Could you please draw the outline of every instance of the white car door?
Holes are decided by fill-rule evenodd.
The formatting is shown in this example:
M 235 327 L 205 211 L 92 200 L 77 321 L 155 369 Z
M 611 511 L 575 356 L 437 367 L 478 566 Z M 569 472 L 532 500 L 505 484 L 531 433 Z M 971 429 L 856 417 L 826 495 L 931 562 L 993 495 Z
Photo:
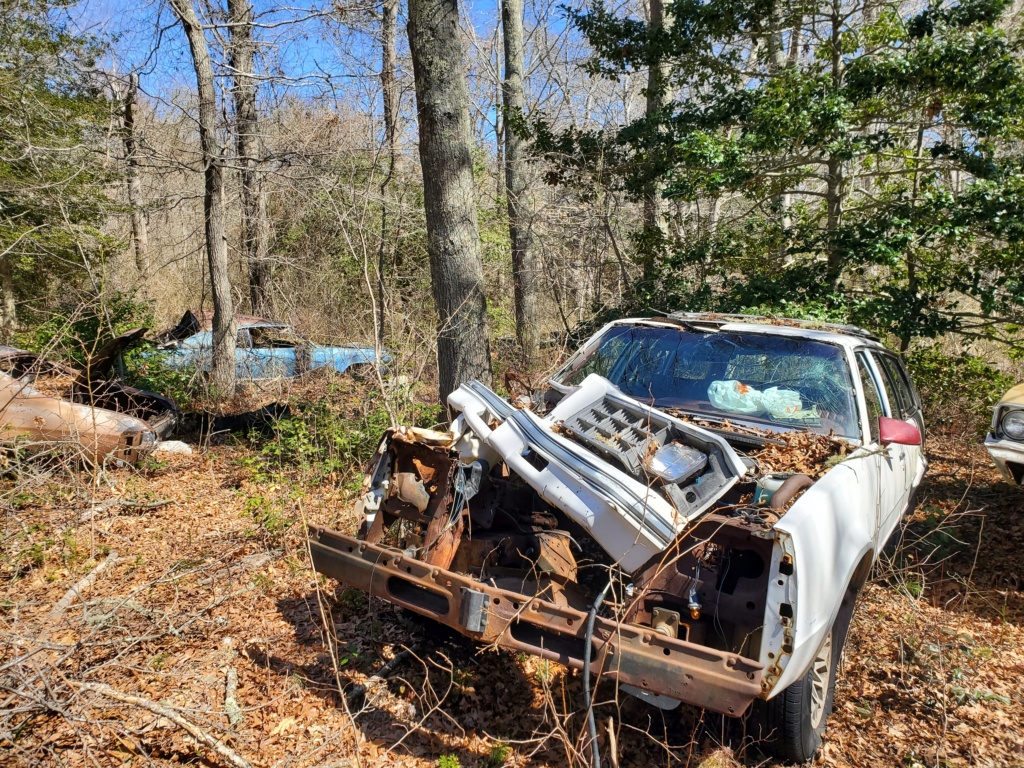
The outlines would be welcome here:
M 880 383 L 880 375 L 866 351 L 859 351 L 856 356 L 857 367 L 865 397 L 868 421 L 864 438 L 865 446 L 875 455 L 878 478 L 878 497 L 875 513 L 875 537 L 876 552 L 885 545 L 894 526 L 893 519 L 898 520 L 899 513 L 900 493 L 905 483 L 905 470 L 900 458 L 899 445 L 883 449 L 879 441 L 879 417 L 889 415 L 885 392 Z
M 872 352 L 877 366 L 881 371 L 893 416 L 917 427 L 923 438 L 924 432 L 923 418 L 919 399 L 912 387 L 903 366 L 895 356 L 882 352 Z M 905 459 L 905 487 L 902 496 L 901 514 L 907 508 L 914 485 L 921 479 L 925 465 L 923 445 L 903 446 Z
M 886 540 L 898 526 L 909 504 L 911 489 L 923 458 L 921 446 L 892 444 L 885 448 L 893 463 L 892 492 L 893 504 L 886 514 L 884 509 L 881 528 Z M 904 420 L 921 430 L 921 425 L 917 419 L 913 418 L 911 397 L 895 359 L 891 355 L 872 350 L 870 355 L 877 378 L 883 390 L 883 407 L 890 418 Z

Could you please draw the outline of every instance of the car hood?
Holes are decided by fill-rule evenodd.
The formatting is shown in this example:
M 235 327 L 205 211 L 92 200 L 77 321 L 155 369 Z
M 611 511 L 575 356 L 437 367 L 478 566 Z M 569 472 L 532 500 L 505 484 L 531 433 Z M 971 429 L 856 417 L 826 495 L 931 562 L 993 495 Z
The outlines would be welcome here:
M 1010 389 L 1000 400 L 998 405 L 1024 405 L 1024 382 Z
M 587 530 L 627 572 L 631 572 L 668 547 L 684 526 L 706 513 L 746 472 L 745 464 L 723 438 L 632 399 L 594 373 L 544 417 L 514 406 L 477 381 L 466 383 L 450 395 L 447 403 L 458 416 L 451 428 L 459 452 L 473 453 L 492 466 L 496 455 L 541 496 Z M 668 483 L 652 476 L 650 460 L 675 443 L 697 452 L 706 460 L 699 474 Z
M 144 337 L 148 329 L 144 327 L 140 327 L 127 332 L 108 341 L 94 354 L 89 357 L 83 375 L 86 380 L 93 380 L 110 378 L 114 364 L 121 355 L 138 344 Z

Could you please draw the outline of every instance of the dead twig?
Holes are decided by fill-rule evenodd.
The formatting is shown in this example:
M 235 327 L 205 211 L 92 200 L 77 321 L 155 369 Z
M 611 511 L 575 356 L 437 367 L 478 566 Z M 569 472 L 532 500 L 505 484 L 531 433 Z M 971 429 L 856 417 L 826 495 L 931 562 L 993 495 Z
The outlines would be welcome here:
M 399 652 L 379 670 L 364 682 L 355 686 L 347 693 L 346 698 L 349 705 L 353 705 L 358 698 L 372 687 L 384 682 L 388 677 L 401 662 L 411 654 L 410 649 L 404 649 Z M 418 648 L 413 653 L 418 652 Z
M 174 499 L 162 499 L 150 502 L 145 502 L 133 500 L 115 499 L 95 504 L 79 516 L 79 524 L 92 521 L 107 510 L 115 508 L 143 511 L 151 511 L 175 503 Z
M 227 671 L 226 676 L 226 681 L 224 707 L 225 714 L 231 726 L 236 727 L 242 722 L 243 718 L 242 712 L 237 702 L 236 696 L 238 683 L 238 679 L 237 672 L 234 667 L 230 667 Z
M 141 708 L 170 721 L 204 744 L 237 768 L 251 768 L 251 764 L 226 745 L 183 717 L 174 710 L 147 699 L 124 693 L 103 683 L 77 683 L 78 690 L 92 692 L 123 703 Z
M 89 588 L 103 571 L 118 559 L 117 553 L 113 551 L 91 571 L 70 588 L 54 606 L 46 616 L 48 622 L 56 621 L 64 614 L 81 592 Z

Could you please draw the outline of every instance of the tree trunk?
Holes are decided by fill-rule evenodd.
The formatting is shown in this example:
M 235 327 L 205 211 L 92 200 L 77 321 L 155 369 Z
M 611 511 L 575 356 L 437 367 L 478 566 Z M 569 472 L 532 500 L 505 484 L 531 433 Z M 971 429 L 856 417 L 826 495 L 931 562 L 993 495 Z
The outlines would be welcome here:
M 843 184 L 842 165 L 838 158 L 830 157 L 827 161 L 827 172 L 825 197 L 826 201 L 827 267 L 827 280 L 829 287 L 833 290 L 837 288 L 842 275 L 844 263 L 844 256 L 838 246 L 836 239 L 842 215 L 842 188 Z
M 442 404 L 453 390 L 466 381 L 475 378 L 489 384 L 491 376 L 488 329 L 470 147 L 470 117 L 457 0 L 410 0 L 408 29 L 418 106 L 419 150 L 423 177 L 428 246 L 433 292 L 439 316 L 438 343 L 439 388 Z
M 531 200 L 527 189 L 526 166 L 526 143 L 516 125 L 525 118 L 523 6 L 522 0 L 502 0 L 502 22 L 504 38 L 505 67 L 503 84 L 505 169 L 507 204 L 511 250 L 517 339 L 528 363 L 536 353 L 538 336 L 537 317 L 537 283 L 538 273 L 533 245 Z
M 144 208 L 141 181 L 138 169 L 138 149 L 135 130 L 134 109 L 139 83 L 138 74 L 133 71 L 129 78 L 129 83 L 123 106 L 123 140 L 125 151 L 128 201 L 131 212 L 132 237 L 136 264 L 139 275 L 139 283 L 143 297 L 147 297 L 151 294 L 148 283 L 151 278 L 151 269 L 149 253 L 147 220 Z
M 649 66 L 645 114 L 649 118 L 654 117 L 670 100 L 668 86 L 669 64 L 657 61 Z M 665 207 L 662 197 L 662 185 L 656 181 L 652 181 L 644 193 L 643 222 L 644 228 L 649 235 L 665 235 L 664 223 Z M 663 0 L 650 0 L 649 9 L 649 28 L 652 32 L 670 26 L 672 22 L 671 14 L 665 12 Z M 648 280 L 654 277 L 656 250 L 649 247 L 642 257 L 644 278 Z
M 381 233 L 378 251 L 377 288 L 377 345 L 382 348 L 385 341 L 386 309 L 386 265 L 388 252 L 392 251 L 394 241 L 389 236 L 388 207 L 387 190 L 394 175 L 397 156 L 397 130 L 398 92 L 396 80 L 396 48 L 398 0 L 383 0 L 381 31 L 382 56 L 381 81 L 383 100 L 383 113 L 385 132 L 385 144 L 387 152 L 387 170 L 380 187 L 382 200 L 381 219 Z
M 912 246 L 907 252 L 907 291 L 912 302 L 911 315 L 915 321 L 920 318 L 922 309 L 918 300 L 919 280 L 918 276 L 916 254 Z M 912 189 L 912 206 L 917 208 L 920 192 L 921 170 L 921 163 L 923 159 L 923 146 L 927 115 L 922 115 L 916 138 L 915 151 L 915 164 Z M 900 336 L 900 350 L 904 355 L 908 352 L 912 338 L 911 329 L 907 327 Z
M 235 364 L 236 326 L 228 270 L 228 255 L 224 224 L 223 195 L 223 153 L 216 134 L 217 108 L 213 69 L 204 32 L 190 0 L 171 0 L 170 5 L 181 23 L 188 40 L 196 74 L 199 105 L 198 112 L 199 133 L 205 180 L 204 189 L 204 211 L 206 248 L 214 310 L 211 384 L 214 392 L 220 397 L 233 396 L 235 387 Z
M 842 275 L 845 258 L 838 246 L 836 240 L 842 216 L 844 178 L 841 160 L 834 156 L 830 156 L 827 161 L 826 199 L 827 261 L 827 283 L 830 289 L 835 290 L 838 286 Z M 831 18 L 831 77 L 834 94 L 838 94 L 842 85 L 843 76 L 841 55 L 842 13 L 840 0 L 833 0 Z
M 13 335 L 17 330 L 17 308 L 14 288 L 12 256 L 8 253 L 0 254 L 0 341 L 6 344 L 10 343 Z
M 499 201 L 506 196 L 506 154 L 505 134 L 507 127 L 507 116 L 499 105 L 505 102 L 505 79 L 508 75 L 507 69 L 503 78 L 502 61 L 503 50 L 506 57 L 505 67 L 507 68 L 507 45 L 503 40 L 503 27 L 504 23 L 504 16 L 501 23 L 496 25 L 494 33 L 494 44 L 492 48 L 495 57 L 494 108 L 494 128 L 496 159 L 498 171 L 495 176 L 495 186 L 496 196 Z M 499 2 L 502 14 L 505 12 L 503 3 Z M 522 75 L 523 68 L 519 67 Z
M 255 77 L 255 45 L 253 37 L 253 9 L 250 0 L 227 0 L 230 35 L 229 63 L 233 74 L 233 95 L 235 110 L 236 149 L 240 166 L 241 205 L 242 209 L 241 246 L 249 271 L 249 289 L 252 314 L 271 318 L 274 314 L 270 266 L 268 259 L 268 233 L 264 179 L 260 168 L 264 155 L 257 108 L 257 83 Z

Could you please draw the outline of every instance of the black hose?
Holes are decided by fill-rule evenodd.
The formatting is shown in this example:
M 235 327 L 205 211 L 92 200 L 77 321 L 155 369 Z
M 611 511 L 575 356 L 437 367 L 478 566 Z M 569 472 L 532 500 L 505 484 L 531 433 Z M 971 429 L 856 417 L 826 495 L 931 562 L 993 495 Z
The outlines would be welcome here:
M 583 667 L 585 704 L 588 715 L 588 725 L 591 741 L 591 749 L 593 768 L 601 768 L 601 764 L 598 747 L 596 722 L 593 710 L 590 691 L 590 663 L 592 648 L 593 631 L 597 613 L 612 585 L 615 576 L 612 576 L 607 584 L 596 598 L 589 611 L 586 625 Z

